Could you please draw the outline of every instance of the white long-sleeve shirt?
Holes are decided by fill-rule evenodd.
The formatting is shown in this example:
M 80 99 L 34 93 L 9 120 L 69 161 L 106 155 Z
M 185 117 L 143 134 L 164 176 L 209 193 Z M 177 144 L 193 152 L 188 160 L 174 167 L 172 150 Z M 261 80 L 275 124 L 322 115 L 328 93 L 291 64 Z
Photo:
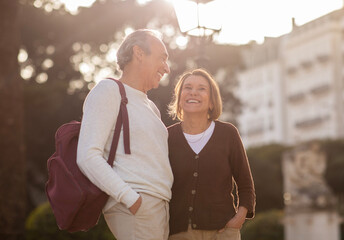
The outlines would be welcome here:
M 160 118 L 160 112 L 152 101 L 149 100 L 146 94 L 129 86 L 124 84 L 128 101 L 127 107 L 129 119 L 129 124 L 130 144 L 131 154 L 125 154 L 123 143 L 123 128 L 121 132 L 113 167 L 112 169 L 107 162 L 112 141 L 121 99 L 118 85 L 112 80 L 101 80 L 89 93 L 85 101 L 83 109 L 83 115 L 77 151 L 77 164 L 81 170 L 90 180 L 93 183 L 110 196 L 109 200 L 103 210 L 105 211 L 116 203 L 121 202 L 125 204 L 128 208 L 134 204 L 139 196 L 138 192 L 143 192 L 165 200 L 169 201 L 171 197 L 171 188 L 173 180 L 173 176 L 169 162 L 168 155 L 168 146 L 167 142 L 168 134 L 167 130 Z

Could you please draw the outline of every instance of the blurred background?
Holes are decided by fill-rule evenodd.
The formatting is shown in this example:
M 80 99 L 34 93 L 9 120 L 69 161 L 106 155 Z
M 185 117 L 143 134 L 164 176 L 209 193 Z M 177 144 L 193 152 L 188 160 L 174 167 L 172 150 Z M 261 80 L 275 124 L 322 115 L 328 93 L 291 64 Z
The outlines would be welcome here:
M 69 234 L 58 230 L 44 191 L 47 178 L 46 162 L 54 151 L 54 134 L 61 124 L 74 120 L 80 120 L 82 116 L 82 105 L 86 95 L 95 84 L 106 77 L 120 77 L 116 62 L 116 51 L 124 37 L 136 29 L 149 28 L 160 31 L 168 50 L 171 73 L 163 78 L 158 89 L 151 90 L 148 94 L 161 111 L 163 121 L 167 127 L 173 123 L 166 113 L 177 78 L 186 70 L 202 66 L 211 72 L 219 84 L 224 104 L 222 120 L 231 122 L 238 127 L 249 157 L 257 193 L 257 218 L 246 223 L 242 230 L 242 239 L 291 239 L 284 229 L 288 224 L 287 211 L 290 200 L 288 190 L 284 184 L 283 157 L 287 153 L 316 140 L 326 157 L 326 169 L 321 174 L 322 179 L 336 200 L 330 209 L 320 206 L 322 211 L 336 212 L 337 231 L 332 239 L 344 239 L 342 218 L 344 214 L 344 11 L 342 0 L 316 1 L 304 0 L 300 1 L 244 0 L 239 2 L 232 0 L 196 1 L 174 0 L 0 0 L 0 221 L 0 239 L 113 239 L 102 219 L 97 227 L 86 233 Z

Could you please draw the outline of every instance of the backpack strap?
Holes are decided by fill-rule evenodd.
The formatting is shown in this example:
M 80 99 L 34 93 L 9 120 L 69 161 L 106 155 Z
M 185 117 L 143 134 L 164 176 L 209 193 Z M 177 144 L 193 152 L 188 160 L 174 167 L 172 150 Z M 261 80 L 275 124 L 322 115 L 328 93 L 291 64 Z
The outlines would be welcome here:
M 113 139 L 111 146 L 108 162 L 110 166 L 113 166 L 114 161 L 117 148 L 120 134 L 122 126 L 123 124 L 123 133 L 124 149 L 126 154 L 131 154 L 130 147 L 129 126 L 129 121 L 127 109 L 126 105 L 128 102 L 128 98 L 127 100 L 125 89 L 122 82 L 112 78 L 108 78 L 112 80 L 113 80 L 118 84 L 120 93 L 121 95 L 121 100 L 119 112 L 117 118 Z

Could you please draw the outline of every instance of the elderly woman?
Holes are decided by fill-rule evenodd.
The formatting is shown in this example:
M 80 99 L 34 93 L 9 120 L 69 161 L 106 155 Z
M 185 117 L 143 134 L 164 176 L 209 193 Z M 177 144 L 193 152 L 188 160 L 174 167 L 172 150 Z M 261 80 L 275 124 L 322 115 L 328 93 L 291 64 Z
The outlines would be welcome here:
M 222 102 L 217 84 L 208 72 L 202 69 L 196 69 L 183 75 L 179 80 L 175 88 L 175 96 L 169 107 L 171 116 L 181 121 L 169 127 L 169 137 L 168 141 L 169 149 L 169 157 L 174 177 L 174 183 L 172 187 L 172 198 L 170 202 L 170 240 L 186 239 L 217 239 L 236 240 L 240 239 L 240 229 L 246 218 L 254 217 L 255 199 L 255 193 L 253 181 L 247 157 L 240 136 L 236 127 L 229 123 L 217 120 L 222 113 Z M 236 184 L 237 200 L 235 201 L 232 193 L 234 184 Z

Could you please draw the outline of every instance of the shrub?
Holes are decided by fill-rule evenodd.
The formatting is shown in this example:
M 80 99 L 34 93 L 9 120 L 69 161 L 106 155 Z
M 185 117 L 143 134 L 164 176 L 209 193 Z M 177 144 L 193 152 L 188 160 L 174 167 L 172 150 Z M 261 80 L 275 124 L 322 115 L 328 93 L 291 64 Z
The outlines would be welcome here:
M 281 165 L 283 152 L 287 150 L 287 147 L 280 145 L 274 144 L 269 145 L 247 149 L 247 153 L 250 164 L 254 182 L 256 191 L 256 196 L 257 200 L 256 211 L 257 213 L 265 211 L 272 209 L 283 209 L 284 206 L 283 201 L 283 182 Z
M 323 140 L 322 143 L 323 150 L 326 152 L 327 160 L 327 167 L 325 175 L 325 180 L 326 178 L 327 183 L 337 196 L 343 195 L 344 193 L 344 187 L 343 189 L 344 181 L 344 176 L 343 172 L 344 166 L 344 140 Z
M 282 221 L 283 216 L 283 212 L 280 210 L 271 210 L 269 211 L 263 212 L 256 215 L 254 219 L 247 221 L 242 228 L 241 232 L 242 236 L 242 239 L 249 240 L 284 240 L 284 230 Z
M 69 233 L 67 231 L 63 231 L 59 230 L 54 217 L 50 204 L 46 202 L 35 209 L 31 212 L 26 221 L 25 229 L 26 231 L 25 235 L 27 240 L 91 240 L 115 240 L 112 234 L 108 228 L 105 221 L 102 216 L 97 226 L 96 226 L 87 232 L 83 232 Z

